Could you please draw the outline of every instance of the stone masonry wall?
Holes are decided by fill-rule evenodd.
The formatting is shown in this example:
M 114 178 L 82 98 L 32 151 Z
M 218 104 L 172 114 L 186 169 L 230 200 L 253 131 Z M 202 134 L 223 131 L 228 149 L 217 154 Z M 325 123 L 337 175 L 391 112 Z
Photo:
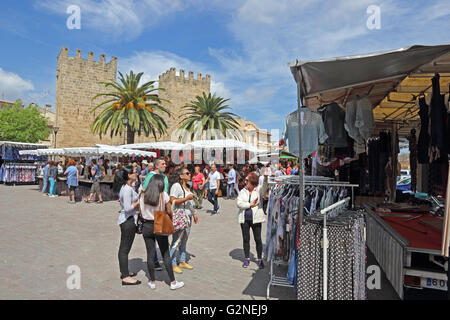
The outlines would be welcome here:
M 105 60 L 105 55 L 100 55 L 100 62 L 94 61 L 94 56 L 93 52 L 89 52 L 88 59 L 82 59 L 81 50 L 76 50 L 75 58 L 68 55 L 68 48 L 63 47 L 60 52 L 57 59 L 56 99 L 55 103 L 56 115 L 56 124 L 59 128 L 56 139 L 56 144 L 57 148 L 70 147 L 93 146 L 97 143 L 106 144 L 119 144 L 123 143 L 123 137 L 119 136 L 111 138 L 107 135 L 100 138 L 97 134 L 93 134 L 90 129 L 90 125 L 101 110 L 91 113 L 90 110 L 104 98 L 98 98 L 92 102 L 91 99 L 98 93 L 106 91 L 104 85 L 99 83 L 101 81 L 112 81 L 116 79 L 117 63 L 117 58 L 114 56 L 108 64 Z

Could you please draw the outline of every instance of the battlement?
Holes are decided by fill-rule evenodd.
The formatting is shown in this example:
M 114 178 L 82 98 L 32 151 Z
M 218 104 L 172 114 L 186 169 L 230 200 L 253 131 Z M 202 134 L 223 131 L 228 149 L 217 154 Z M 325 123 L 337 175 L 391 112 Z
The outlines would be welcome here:
M 176 71 L 176 69 L 172 67 L 170 69 L 159 76 L 159 81 L 166 82 L 170 82 L 181 83 L 183 84 L 191 82 L 195 84 L 196 83 L 200 83 L 209 86 L 210 82 L 210 75 L 207 74 L 204 78 L 201 73 L 197 73 L 197 77 L 195 79 L 194 76 L 194 72 L 190 71 L 189 70 L 188 75 L 189 76 L 185 77 L 185 71 L 182 69 L 179 70 L 179 74 L 177 76 Z
M 94 57 L 94 53 L 92 51 L 88 52 L 88 58 L 83 60 L 82 56 L 82 52 L 80 49 L 76 49 L 74 57 L 69 56 L 69 51 L 67 47 L 62 47 L 58 56 L 58 62 L 61 61 L 71 59 L 83 61 L 88 61 L 89 63 L 103 65 L 110 65 L 114 67 L 115 69 L 117 66 L 117 57 L 111 57 L 111 61 L 108 63 L 106 63 L 106 58 L 105 54 L 101 54 L 100 56 L 100 60 L 99 61 L 95 61 Z

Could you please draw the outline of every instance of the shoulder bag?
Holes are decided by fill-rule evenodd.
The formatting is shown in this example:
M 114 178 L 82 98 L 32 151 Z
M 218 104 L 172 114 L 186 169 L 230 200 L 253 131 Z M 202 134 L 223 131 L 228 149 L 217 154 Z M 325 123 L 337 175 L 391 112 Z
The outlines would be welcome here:
M 175 231 L 183 230 L 191 227 L 190 211 L 186 208 L 185 203 L 183 208 L 175 208 L 175 200 L 172 204 L 173 220 L 173 226 Z M 180 185 L 183 190 L 184 198 L 185 196 L 185 192 L 184 187 Z
M 154 213 L 154 234 L 159 235 L 167 236 L 173 234 L 175 230 L 174 231 L 174 226 L 172 220 L 172 218 L 169 213 L 167 213 L 165 209 L 165 205 L 163 199 L 163 194 L 160 195 L 159 209 L 161 210 L 155 210 Z

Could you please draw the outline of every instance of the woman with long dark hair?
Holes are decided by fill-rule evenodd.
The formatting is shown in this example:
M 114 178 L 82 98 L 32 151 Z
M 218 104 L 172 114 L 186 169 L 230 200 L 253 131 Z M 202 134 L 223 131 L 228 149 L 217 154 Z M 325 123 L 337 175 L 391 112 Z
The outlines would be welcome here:
M 132 185 L 136 180 L 136 175 L 133 171 L 133 166 L 127 166 L 118 171 L 114 178 L 113 191 L 116 195 L 119 191 L 121 209 L 118 221 L 121 231 L 121 238 L 118 255 L 122 281 L 122 285 L 139 285 L 141 282 L 132 278 L 135 274 L 129 272 L 128 267 L 128 256 L 135 238 L 136 230 L 136 224 L 139 204 L 138 195 L 135 191 Z
M 149 181 L 146 190 L 141 193 L 140 196 L 141 211 L 143 224 L 143 230 L 142 232 L 146 247 L 147 253 L 147 264 L 150 277 L 148 284 L 152 290 L 156 288 L 155 277 L 155 263 L 154 259 L 156 251 L 155 239 L 157 241 L 162 255 L 166 270 L 169 276 L 171 283 L 169 288 L 173 290 L 178 289 L 184 286 L 184 282 L 176 282 L 170 261 L 168 236 L 158 235 L 154 235 L 154 211 L 164 211 L 171 216 L 171 208 L 169 195 L 164 190 L 164 177 L 160 174 L 154 174 Z
M 170 196 L 170 200 L 177 210 L 181 208 L 189 212 L 192 224 L 192 217 L 194 218 L 194 222 L 198 223 L 198 217 L 194 208 L 193 198 L 195 197 L 188 186 L 187 182 L 191 181 L 191 174 L 187 168 L 179 168 L 169 177 Z M 176 231 L 172 236 L 172 242 L 170 251 L 170 255 L 172 258 L 172 263 L 173 271 L 177 273 L 182 273 L 181 268 L 190 270 L 194 268 L 186 262 L 186 245 L 190 231 L 190 227 L 186 229 Z M 179 241 L 178 249 L 180 254 L 179 263 L 179 268 L 177 264 L 176 249 L 175 244 Z

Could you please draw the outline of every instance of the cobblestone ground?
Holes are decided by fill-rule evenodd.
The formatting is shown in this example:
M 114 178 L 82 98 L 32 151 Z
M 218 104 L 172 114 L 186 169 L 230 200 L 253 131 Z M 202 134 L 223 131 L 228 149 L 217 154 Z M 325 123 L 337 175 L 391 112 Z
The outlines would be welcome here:
M 0 272 L 6 275 L 0 283 L 0 299 L 180 299 L 265 299 L 269 275 L 268 267 L 260 271 L 254 262 L 246 269 L 241 268 L 243 256 L 241 231 L 237 221 L 237 212 L 235 201 L 220 199 L 221 211 L 220 215 L 212 216 L 207 212 L 212 207 L 207 201 L 199 216 L 199 223 L 193 226 L 188 245 L 188 251 L 194 270 L 187 270 L 182 274 L 176 275 L 176 279 L 185 283 L 185 287 L 171 292 L 168 285 L 169 281 L 165 270 L 156 272 L 157 286 L 156 290 L 151 290 L 147 285 L 146 251 L 142 236 L 137 235 L 129 256 L 130 271 L 139 272 L 136 278 L 144 282 L 138 286 L 121 286 L 117 256 L 120 236 L 120 231 L 117 222 L 119 204 L 115 201 L 88 204 L 84 203 L 68 204 L 68 197 L 49 198 L 40 193 L 37 186 L 10 186 L 0 185 L 0 209 L 2 220 L 0 227 Z M 72 265 L 80 266 L 81 273 L 81 289 L 69 290 L 66 284 L 68 277 L 67 268 Z M 270 293 L 271 299 L 296 299 L 292 288 L 272 287 Z M 255 254 L 255 246 L 252 238 L 251 251 Z M 281 276 L 287 271 L 278 269 Z M 262 232 L 265 236 L 265 225 Z

